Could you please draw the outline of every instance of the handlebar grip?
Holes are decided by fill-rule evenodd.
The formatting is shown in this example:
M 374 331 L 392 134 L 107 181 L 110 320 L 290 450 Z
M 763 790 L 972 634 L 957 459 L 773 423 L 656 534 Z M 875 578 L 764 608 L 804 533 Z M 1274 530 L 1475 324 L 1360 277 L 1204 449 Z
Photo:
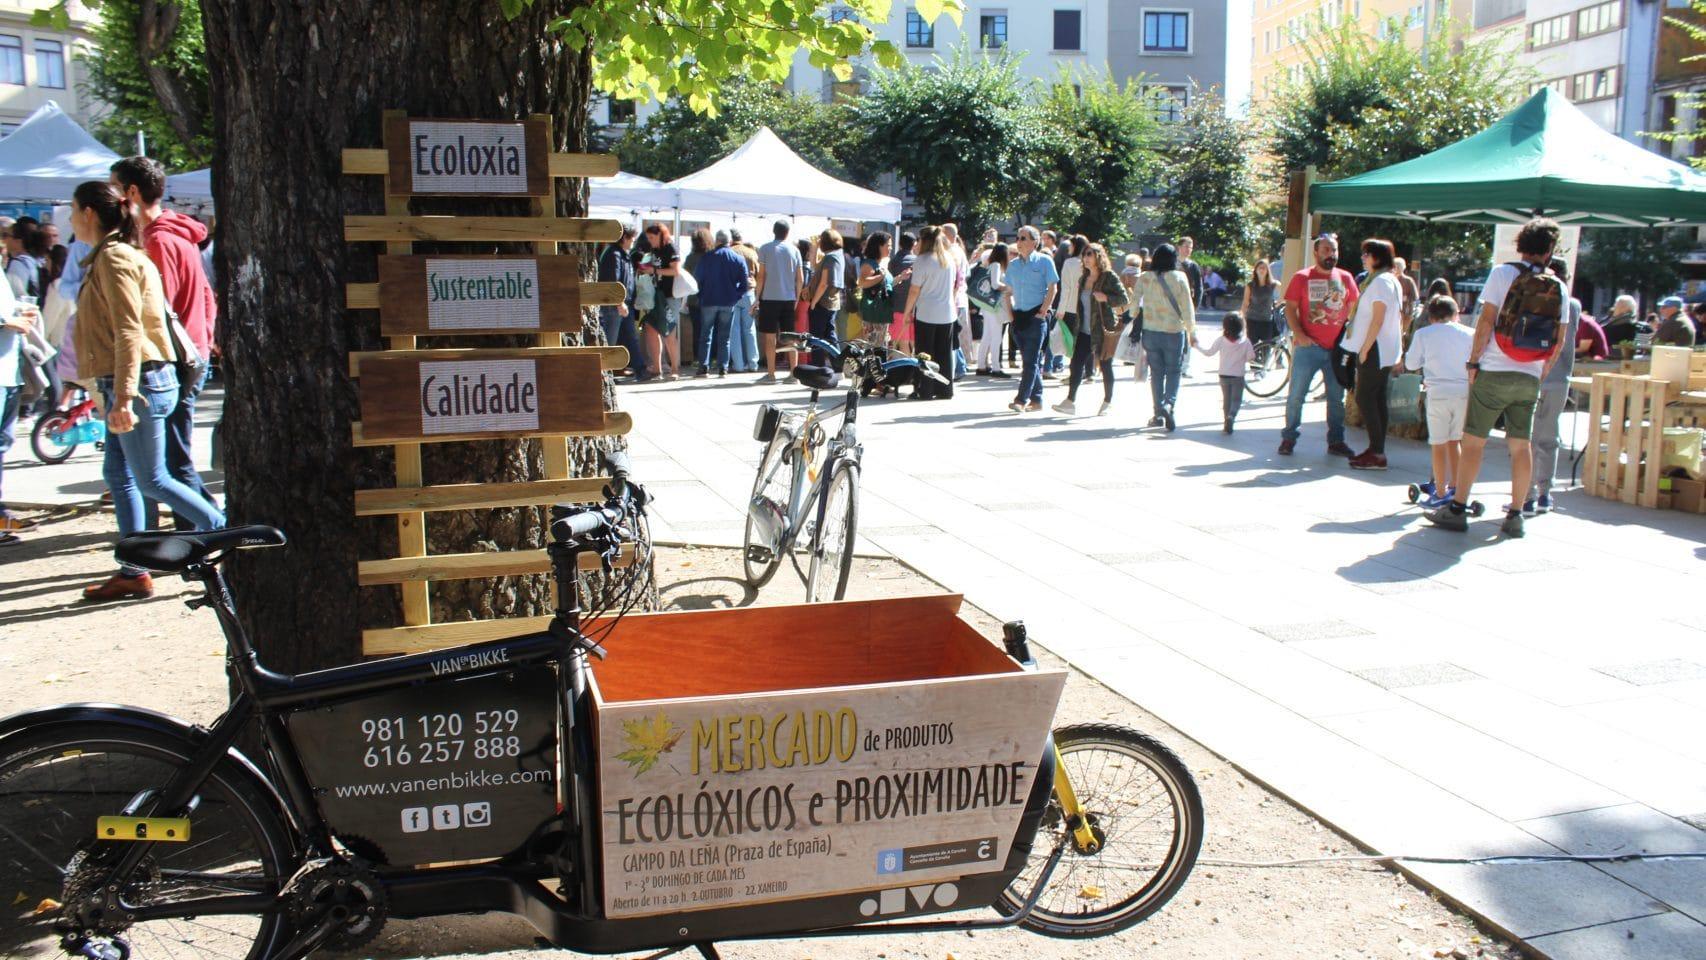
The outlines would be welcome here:
M 619 485 L 628 482 L 631 471 L 631 465 L 627 453 L 623 451 L 613 451 L 605 455 L 604 459 L 606 467 L 614 481 Z
M 583 539 L 587 536 L 607 528 L 609 524 L 604 514 L 594 510 L 589 510 L 558 519 L 552 523 L 551 532 L 554 539 L 560 542 Z

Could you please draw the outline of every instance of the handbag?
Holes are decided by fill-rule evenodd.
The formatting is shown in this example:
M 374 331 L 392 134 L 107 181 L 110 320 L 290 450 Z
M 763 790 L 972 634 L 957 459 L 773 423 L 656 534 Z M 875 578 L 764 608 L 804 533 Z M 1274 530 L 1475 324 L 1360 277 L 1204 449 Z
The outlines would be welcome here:
M 201 369 L 208 363 L 201 356 L 197 347 L 176 313 L 169 304 L 164 304 L 164 318 L 168 340 L 174 354 L 172 361 L 178 379 L 180 394 L 188 393 L 201 382 Z
M 1118 338 L 1114 353 L 1114 359 L 1135 364 L 1140 363 L 1143 351 L 1141 336 L 1142 330 L 1141 323 L 1134 321 L 1129 332 L 1125 335 Z
M 1331 351 L 1330 365 L 1334 379 L 1343 390 L 1354 390 L 1356 381 L 1356 369 L 1358 365 L 1358 359 L 1355 353 L 1342 347 L 1346 330 L 1342 327 Z
M 1418 374 L 1406 373 L 1388 378 L 1388 421 L 1391 425 L 1414 424 L 1423 422 L 1423 411 L 1421 403 L 1422 376 Z
M 654 308 L 656 299 L 656 285 L 655 280 L 651 274 L 640 274 L 635 278 L 634 287 L 634 306 L 636 313 L 643 315 Z

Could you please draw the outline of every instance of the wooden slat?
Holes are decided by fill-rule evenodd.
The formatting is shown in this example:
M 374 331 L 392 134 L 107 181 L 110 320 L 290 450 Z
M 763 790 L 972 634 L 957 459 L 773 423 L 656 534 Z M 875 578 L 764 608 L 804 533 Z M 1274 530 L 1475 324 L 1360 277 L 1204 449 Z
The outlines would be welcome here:
M 381 351 L 362 351 L 349 353 L 349 376 L 359 379 L 361 362 L 365 359 L 398 359 L 417 360 L 425 362 L 471 360 L 541 359 L 547 357 L 595 354 L 599 357 L 601 370 L 619 370 L 627 365 L 629 358 L 625 348 L 613 346 L 572 347 L 555 346 L 551 347 L 510 348 L 459 348 L 426 350 L 396 349 Z
M 486 641 L 506 639 L 544 631 L 552 620 L 548 615 L 505 619 L 363 630 L 362 635 L 362 653 L 366 656 L 383 656 L 432 651 Z
M 553 153 L 550 157 L 549 171 L 553 178 L 611 177 L 619 172 L 619 159 L 613 154 Z M 347 148 L 342 151 L 343 173 L 349 175 L 385 175 L 388 171 L 388 153 L 382 148 Z
M 531 438 L 545 436 L 576 436 L 583 437 L 606 436 L 624 436 L 632 430 L 632 419 L 626 412 L 606 412 L 605 426 L 599 430 L 557 435 L 545 434 L 538 431 L 525 431 L 437 435 L 421 439 L 419 443 L 432 443 Z M 352 442 L 355 447 L 398 445 L 395 440 L 382 439 L 370 440 L 364 438 L 359 421 L 352 424 Z
M 374 586 L 415 581 L 465 580 L 547 573 L 551 568 L 548 552 L 543 549 L 454 554 L 419 557 L 405 557 L 359 562 L 358 567 L 358 585 Z M 578 567 L 585 572 L 601 569 L 602 560 L 594 554 L 581 554 Z M 615 566 L 631 566 L 636 556 L 631 544 L 625 544 Z
M 1651 508 L 1658 506 L 1660 476 L 1662 472 L 1664 412 L 1668 395 L 1668 385 L 1666 381 L 1648 379 L 1644 383 L 1644 409 L 1642 413 L 1649 419 L 1645 430 L 1641 487 L 1638 500 L 1641 506 Z
M 586 503 L 602 499 L 606 477 L 502 483 L 477 483 L 384 489 L 358 490 L 355 494 L 355 511 L 357 516 L 373 516 L 412 511 L 436 511 L 501 508 L 543 505 L 564 502 Z
M 625 290 L 622 284 L 610 282 L 589 282 L 580 284 L 582 306 L 613 306 L 624 302 Z M 351 283 L 346 285 L 346 308 L 351 309 L 378 309 L 380 305 L 379 283 Z M 462 331 L 448 330 L 447 335 L 471 335 Z M 517 331 L 509 330 L 505 334 L 512 335 Z
M 597 242 L 614 241 L 621 235 L 621 224 L 615 220 L 576 218 L 541 219 L 532 217 L 474 216 L 395 216 L 352 215 L 345 217 L 345 239 L 354 242 L 389 241 L 557 242 Z

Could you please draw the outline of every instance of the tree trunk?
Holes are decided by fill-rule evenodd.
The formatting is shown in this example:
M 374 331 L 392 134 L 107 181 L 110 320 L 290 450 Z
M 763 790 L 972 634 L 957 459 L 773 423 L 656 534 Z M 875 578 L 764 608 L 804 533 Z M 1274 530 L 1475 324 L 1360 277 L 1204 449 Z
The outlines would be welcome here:
M 221 309 L 220 339 L 228 388 L 222 429 L 230 522 L 277 524 L 292 540 L 287 548 L 245 553 L 231 569 L 242 618 L 270 667 L 295 671 L 353 661 L 359 656 L 359 628 L 399 623 L 398 588 L 357 588 L 357 560 L 397 555 L 396 528 L 392 518 L 353 519 L 353 491 L 393 485 L 391 449 L 353 450 L 350 425 L 358 413 L 356 390 L 346 371 L 349 352 L 380 347 L 375 311 L 345 311 L 345 282 L 374 280 L 380 244 L 343 242 L 344 215 L 383 212 L 381 177 L 342 174 L 342 149 L 381 146 L 381 111 L 398 108 L 413 116 L 516 118 L 538 113 L 551 115 L 556 150 L 580 150 L 586 139 L 589 68 L 586 50 L 565 50 L 546 27 L 578 0 L 542 0 L 507 22 L 496 0 L 300 0 L 290 3 L 202 0 L 216 143 L 214 168 Z M 425 445 L 424 483 L 539 480 L 544 464 L 538 441 Z M 538 508 L 428 514 L 428 553 L 541 547 L 546 531 Z M 433 584 L 434 621 L 548 613 L 549 589 L 544 576 Z M 417 201 L 417 212 L 526 213 L 525 201 Z M 571 442 L 571 466 L 577 475 L 593 474 L 599 441 Z M 559 188 L 556 204 L 561 215 L 585 215 L 585 190 L 573 182 Z M 417 244 L 416 251 L 497 252 L 517 246 Z M 481 338 L 481 346 L 527 345 L 528 339 Z M 588 321 L 583 342 L 600 342 L 597 321 Z

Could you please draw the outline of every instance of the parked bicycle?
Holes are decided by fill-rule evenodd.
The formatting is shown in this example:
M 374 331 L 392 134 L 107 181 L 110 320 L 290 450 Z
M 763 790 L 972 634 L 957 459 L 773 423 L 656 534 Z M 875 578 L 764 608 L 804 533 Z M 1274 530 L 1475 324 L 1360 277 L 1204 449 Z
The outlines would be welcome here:
M 240 550 L 284 546 L 284 534 L 266 525 L 133 536 L 118 543 L 118 559 L 202 585 L 190 607 L 211 607 L 225 634 L 236 693 L 227 711 L 208 728 L 133 707 L 70 703 L 0 719 L 0 865 L 10 907 L 0 918 L 0 956 L 38 955 L 52 948 L 85 960 L 177 960 L 188 957 L 299 960 L 319 950 L 356 950 L 374 938 L 389 917 L 419 918 L 494 911 L 520 914 L 556 946 L 589 953 L 696 950 L 715 959 L 715 940 L 988 930 L 1016 925 L 1057 937 L 1093 937 L 1126 928 L 1159 909 L 1180 889 L 1195 862 L 1203 833 L 1202 801 L 1186 767 L 1166 747 L 1135 731 L 1096 723 L 1043 734 L 1033 776 L 1009 803 L 1023 810 L 1015 833 L 891 853 L 896 871 L 916 852 L 927 876 L 958 865 L 952 882 L 925 883 L 871 864 L 862 890 L 753 903 L 699 902 L 719 890 L 693 875 L 658 892 L 672 908 L 639 916 L 610 916 L 606 906 L 625 889 L 600 866 L 610 849 L 637 856 L 600 807 L 601 738 L 595 727 L 596 680 L 587 663 L 620 628 L 634 593 L 614 590 L 584 633 L 579 572 L 585 560 L 608 564 L 642 538 L 646 495 L 616 460 L 602 505 L 553 507 L 548 548 L 558 604 L 546 632 L 292 675 L 267 670 L 241 625 L 220 565 Z M 621 814 L 635 831 L 688 832 L 707 839 L 701 871 L 739 880 L 721 851 L 787 809 L 779 787 L 775 796 L 689 811 L 666 793 Z M 631 731 L 641 751 L 616 762 L 649 764 L 675 748 L 662 714 Z M 1022 624 L 1008 624 L 1001 669 L 1034 670 Z M 1001 918 L 896 923 L 894 917 L 994 906 Z M 969 775 L 965 784 L 938 783 L 931 803 L 976 801 Z M 738 659 L 739 637 L 717 638 Z M 739 731 L 764 729 L 757 715 Z M 262 744 L 252 759 L 238 745 Z
M 1291 331 L 1282 305 L 1278 305 L 1266 322 L 1250 321 L 1249 332 L 1254 349 L 1244 387 L 1251 395 L 1264 398 L 1273 396 L 1288 386 L 1292 371 Z
M 31 447 L 38 459 L 47 464 L 61 463 L 70 458 L 82 443 L 93 443 L 98 451 L 103 449 L 106 437 L 105 423 L 99 414 L 94 397 L 85 392 L 79 402 L 64 410 L 55 410 L 39 418 L 31 431 Z

